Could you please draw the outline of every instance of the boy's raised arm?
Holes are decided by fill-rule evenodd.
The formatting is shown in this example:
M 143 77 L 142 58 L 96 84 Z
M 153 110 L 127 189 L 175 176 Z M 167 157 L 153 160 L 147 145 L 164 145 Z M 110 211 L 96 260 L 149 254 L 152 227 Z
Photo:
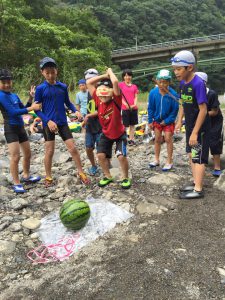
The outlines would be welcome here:
M 94 91 L 96 90 L 96 86 L 97 82 L 98 82 L 104 79 L 109 78 L 108 74 L 104 74 L 102 75 L 96 76 L 91 78 L 87 80 L 86 85 L 87 83 L 87 88 L 91 96 L 93 96 Z
M 121 93 L 118 83 L 119 83 L 118 79 L 114 73 L 113 72 L 111 68 L 108 68 L 107 71 L 108 76 L 110 79 L 113 85 L 113 91 L 116 96 L 119 96 Z

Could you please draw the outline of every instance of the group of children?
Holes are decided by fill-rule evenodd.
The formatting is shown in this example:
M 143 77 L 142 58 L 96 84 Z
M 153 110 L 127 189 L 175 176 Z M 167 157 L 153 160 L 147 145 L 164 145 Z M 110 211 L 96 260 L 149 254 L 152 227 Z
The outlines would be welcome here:
M 167 160 L 165 165 L 161 170 L 167 171 L 173 168 L 172 162 L 173 144 L 172 138 L 174 131 L 179 132 L 181 128 L 184 116 L 185 118 L 186 142 L 186 151 L 189 155 L 193 178 L 192 183 L 180 189 L 180 199 L 195 199 L 204 197 L 203 186 L 203 182 L 205 171 L 205 166 L 208 162 L 209 148 L 214 159 L 214 167 L 213 176 L 220 176 L 221 172 L 220 161 L 220 154 L 222 154 L 223 142 L 223 118 L 219 106 L 218 96 L 215 92 L 206 88 L 207 74 L 202 72 L 195 72 L 196 66 L 196 61 L 192 52 L 184 50 L 177 53 L 171 60 L 174 73 L 178 81 L 180 82 L 179 95 L 169 86 L 171 78 L 171 73 L 167 70 L 161 70 L 157 75 L 156 81 L 157 85 L 149 94 L 148 113 L 149 128 L 154 129 L 155 135 L 155 160 L 148 165 L 152 168 L 159 165 L 159 157 L 161 144 L 162 132 L 163 131 L 166 144 L 167 144 Z M 178 117 L 176 116 L 179 108 Z
M 32 176 L 29 172 L 31 152 L 28 140 L 21 116 L 29 111 L 34 110 L 42 122 L 45 142 L 45 155 L 44 162 L 46 175 L 45 180 L 46 187 L 52 186 L 54 182 L 52 175 L 52 163 L 55 146 L 55 134 L 59 134 L 67 148 L 76 166 L 80 180 L 85 184 L 89 184 L 90 180 L 82 168 L 79 152 L 76 147 L 72 134 L 67 124 L 66 107 L 82 120 L 85 127 L 85 143 L 87 156 L 92 166 L 88 169 L 89 175 L 94 175 L 98 172 L 98 168 L 94 153 L 95 146 L 97 150 L 97 159 L 104 176 L 99 182 L 99 186 L 103 187 L 114 181 L 110 173 L 110 160 L 112 156 L 112 147 L 115 142 L 115 153 L 119 161 L 122 173 L 121 188 L 128 189 L 131 185 L 131 180 L 128 175 L 129 166 L 127 156 L 127 139 L 126 128 L 130 127 L 128 144 L 135 145 L 134 132 L 135 126 L 138 122 L 138 114 L 137 101 L 138 89 L 136 85 L 132 84 L 132 70 L 125 70 L 122 75 L 124 81 L 120 83 L 110 67 L 100 76 L 95 68 L 87 70 L 84 74 L 85 78 L 78 82 L 80 91 L 76 96 L 77 109 L 69 99 L 67 86 L 57 80 L 58 69 L 54 59 L 46 57 L 40 61 L 40 69 L 45 81 L 36 88 L 34 100 L 32 104 L 32 92 L 26 106 L 23 105 L 18 96 L 12 93 L 12 74 L 6 69 L 0 69 L 0 109 L 3 115 L 5 135 L 10 155 L 10 169 L 13 180 L 13 188 L 15 192 L 20 193 L 26 192 L 21 182 L 36 182 L 40 180 L 40 176 Z M 162 134 L 164 131 L 164 137 L 167 147 L 168 157 L 162 171 L 169 171 L 173 166 L 172 158 L 173 154 L 173 136 L 174 130 L 179 130 L 182 124 L 183 116 L 185 114 L 186 138 L 186 149 L 190 156 L 193 178 L 192 184 L 181 189 L 180 198 L 186 199 L 203 197 L 203 180 L 205 169 L 208 160 L 210 132 L 210 116 L 216 120 L 221 120 L 222 115 L 219 109 L 219 104 L 214 92 L 206 90 L 206 80 L 199 74 L 195 75 L 195 56 L 189 51 L 180 51 L 171 60 L 175 75 L 180 82 L 180 96 L 169 86 L 172 77 L 170 71 L 162 70 L 158 72 L 156 80 L 157 86 L 149 93 L 148 114 L 149 128 L 155 132 L 155 161 L 149 164 L 151 168 L 159 165 Z M 214 143 L 213 153 L 215 164 L 215 176 L 220 173 L 220 163 L 219 159 L 222 148 Z M 20 155 L 20 146 L 23 153 L 23 174 L 20 182 L 18 167 Z M 207 107 L 208 103 L 206 91 L 210 97 L 209 114 Z M 217 130 L 220 126 L 215 121 Z

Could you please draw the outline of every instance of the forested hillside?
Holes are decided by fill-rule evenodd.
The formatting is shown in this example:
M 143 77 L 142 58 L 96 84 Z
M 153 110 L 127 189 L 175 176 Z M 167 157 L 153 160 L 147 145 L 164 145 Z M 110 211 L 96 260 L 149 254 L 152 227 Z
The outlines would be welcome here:
M 171 40 L 221 33 L 225 33 L 225 0 L 165 0 L 159 1 L 154 0 L 142 1 L 134 0 L 128 1 L 106 0 L 0 0 L 0 35 L 1 67 L 13 68 L 15 76 L 20 85 L 28 85 L 32 82 L 39 82 L 38 61 L 44 56 L 53 56 L 59 64 L 60 70 L 60 79 L 71 85 L 82 75 L 84 70 L 90 67 L 95 67 L 101 70 L 110 63 L 110 53 L 112 49 L 135 46 L 136 38 L 138 45 L 156 43 Z M 225 72 L 225 68 L 216 66 L 205 71 L 218 75 Z M 221 88 L 221 74 L 216 79 L 215 84 Z M 150 62 L 143 62 L 140 66 L 147 66 Z M 224 52 L 216 54 L 225 56 Z
M 100 1 L 96 0 L 92 1 L 88 0 L 71 0 L 64 2 L 75 4 L 81 7 L 86 6 L 90 6 L 101 23 L 101 31 L 111 38 L 115 48 L 134 46 L 135 42 L 134 38 L 138 36 L 138 44 L 145 44 L 156 43 L 164 41 L 180 39 L 215 34 L 225 32 L 225 0 L 219 0 L 162 0 L 160 1 L 156 0 L 138 1 L 140 0 L 122 1 L 115 0 L 111 1 L 104 0 Z
M 45 56 L 51 56 L 55 58 L 59 65 L 60 69 L 60 78 L 69 84 L 75 83 L 78 78 L 83 76 L 83 71 L 92 65 L 101 70 L 106 65 L 110 65 L 110 56 L 111 44 L 110 40 L 101 33 L 100 26 L 96 18 L 88 8 L 79 9 L 60 4 L 50 0 L 2 0 L 0 3 L 0 24 L 1 28 L 0 33 L 0 39 L 1 67 L 7 67 L 13 69 L 15 77 L 17 78 L 21 85 L 28 85 L 33 82 L 36 83 L 41 80 L 38 68 L 39 60 Z

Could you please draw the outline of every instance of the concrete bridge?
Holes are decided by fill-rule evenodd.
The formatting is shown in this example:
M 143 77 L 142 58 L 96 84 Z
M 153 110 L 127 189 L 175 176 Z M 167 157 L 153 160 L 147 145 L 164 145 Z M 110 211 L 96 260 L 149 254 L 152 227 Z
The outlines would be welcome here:
M 176 53 L 181 50 L 189 50 L 194 52 L 198 56 L 199 52 L 213 51 L 217 51 L 225 48 L 225 34 L 218 34 L 216 35 L 212 35 L 203 37 L 199 37 L 187 39 L 172 41 L 161 43 L 142 46 L 139 46 L 128 48 L 113 50 L 111 57 L 114 64 L 118 64 L 120 65 L 129 62 L 134 62 L 144 60 L 170 58 Z

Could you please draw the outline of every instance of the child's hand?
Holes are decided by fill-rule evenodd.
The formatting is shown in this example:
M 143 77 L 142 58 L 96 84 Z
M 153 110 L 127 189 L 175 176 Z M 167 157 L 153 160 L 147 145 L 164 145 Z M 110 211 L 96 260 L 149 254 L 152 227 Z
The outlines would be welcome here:
M 75 114 L 76 117 L 77 115 L 78 120 L 82 120 L 83 118 L 82 114 L 78 111 L 76 111 Z
M 165 126 L 166 125 L 164 121 L 164 119 L 160 124 L 161 126 Z
M 30 108 L 32 108 L 30 109 L 36 111 L 41 109 L 42 108 L 42 104 L 40 103 L 36 103 L 34 102 L 31 106 Z
M 181 122 L 177 122 L 175 126 L 175 133 L 179 133 L 182 126 L 182 123 Z
M 151 131 L 153 130 L 153 123 L 149 123 L 148 126 Z
M 57 132 L 58 130 L 58 128 L 56 123 L 50 120 L 50 122 L 49 120 L 47 124 L 51 132 Z
M 196 146 L 194 145 L 198 144 L 197 137 L 198 135 L 196 133 L 192 133 L 189 139 L 189 145 L 192 146 Z
M 36 86 L 32 85 L 29 92 L 30 97 L 33 99 L 35 95 Z

